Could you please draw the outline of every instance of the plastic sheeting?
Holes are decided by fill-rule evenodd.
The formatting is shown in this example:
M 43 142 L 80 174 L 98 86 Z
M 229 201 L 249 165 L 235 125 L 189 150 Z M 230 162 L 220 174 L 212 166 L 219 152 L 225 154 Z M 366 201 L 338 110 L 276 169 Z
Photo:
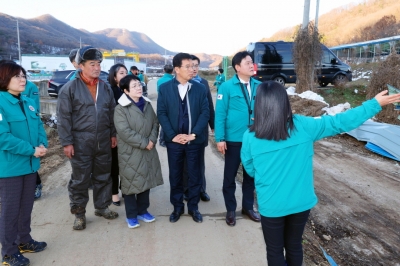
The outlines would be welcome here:
M 358 140 L 368 142 L 378 147 L 393 157 L 387 156 L 382 152 L 373 146 L 369 146 L 370 150 L 371 150 L 384 156 L 400 161 L 400 126 L 393 125 L 384 123 L 375 122 L 371 120 L 367 120 L 366 122 L 356 129 L 345 133 L 350 135 Z

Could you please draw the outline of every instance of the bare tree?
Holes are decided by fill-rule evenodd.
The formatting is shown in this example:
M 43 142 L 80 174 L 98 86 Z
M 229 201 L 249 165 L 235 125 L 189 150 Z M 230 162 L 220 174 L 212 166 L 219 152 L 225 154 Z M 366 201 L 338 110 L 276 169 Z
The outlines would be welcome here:
M 317 28 L 315 28 L 313 24 L 309 23 L 308 27 L 303 29 L 299 28 L 294 41 L 293 50 L 293 59 L 295 66 L 295 70 L 297 78 L 296 83 L 296 92 L 300 93 L 309 90 L 313 91 L 315 82 L 317 77 L 317 73 L 320 69 L 315 67 L 321 60 L 322 52 L 319 33 Z

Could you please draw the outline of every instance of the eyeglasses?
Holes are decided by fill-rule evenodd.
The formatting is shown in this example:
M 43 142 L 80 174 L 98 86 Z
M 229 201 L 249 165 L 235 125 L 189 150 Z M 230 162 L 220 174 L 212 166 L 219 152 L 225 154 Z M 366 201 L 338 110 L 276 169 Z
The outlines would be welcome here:
M 194 69 L 198 69 L 199 67 L 198 63 L 197 65 L 193 65 L 192 68 Z
M 197 67 L 193 66 L 185 65 L 187 66 L 182 66 L 179 68 L 186 68 L 188 71 L 191 67 L 191 69 L 195 69 Z
M 142 88 L 144 86 L 140 83 L 135 83 L 137 84 L 134 84 L 130 87 L 137 90 Z
M 14 77 L 18 79 L 18 80 L 25 79 L 26 79 L 26 76 L 24 75 L 15 75 Z

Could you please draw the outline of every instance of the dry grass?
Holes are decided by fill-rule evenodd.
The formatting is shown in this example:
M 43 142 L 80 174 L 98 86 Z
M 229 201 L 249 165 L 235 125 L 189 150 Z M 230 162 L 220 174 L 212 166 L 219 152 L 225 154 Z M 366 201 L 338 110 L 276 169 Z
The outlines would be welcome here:
M 373 98 L 375 95 L 384 90 L 387 90 L 387 83 L 397 88 L 400 88 L 400 77 L 399 73 L 400 69 L 400 55 L 392 53 L 385 61 L 381 62 L 379 66 L 372 72 L 370 83 L 367 89 L 367 99 Z M 399 111 L 394 110 L 394 105 L 383 106 L 382 110 L 376 117 L 379 121 L 387 123 L 396 125 L 400 125 L 400 120 L 396 119 L 399 115 Z

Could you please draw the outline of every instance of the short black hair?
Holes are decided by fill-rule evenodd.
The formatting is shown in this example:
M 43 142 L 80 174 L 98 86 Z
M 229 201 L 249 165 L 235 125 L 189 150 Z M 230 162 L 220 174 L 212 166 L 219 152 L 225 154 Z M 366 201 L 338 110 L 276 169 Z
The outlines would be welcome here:
M 130 89 L 130 85 L 129 87 L 131 81 L 134 80 L 136 80 L 140 82 L 140 80 L 137 76 L 133 75 L 128 75 L 126 76 L 120 80 L 120 82 L 119 86 L 122 91 L 127 90 L 129 93 Z
M 197 56 L 193 55 L 191 55 L 192 59 L 193 60 L 197 60 L 199 63 L 199 65 L 201 61 L 200 60 Z
M 276 141 L 285 140 L 290 137 L 290 133 L 295 130 L 295 124 L 294 126 L 292 111 L 290 103 L 285 87 L 279 83 L 272 81 L 265 81 L 258 86 L 255 99 L 254 112 L 254 124 L 250 126 L 250 131 L 255 132 L 255 136 L 261 139 L 274 140 Z
M 173 66 L 170 64 L 168 64 L 164 66 L 164 69 L 165 73 L 172 74 L 173 70 Z
M 75 48 L 77 49 L 72 49 L 69 54 L 69 59 L 71 63 L 75 61 L 76 55 L 79 50 L 80 49 Z
M 12 60 L 6 59 L 2 59 L 4 60 L 0 60 L 0 65 L 7 63 L 12 63 L 16 64 L 16 62 Z
M 8 91 L 8 84 L 9 86 L 11 80 L 14 76 L 19 75 L 21 70 L 26 77 L 26 72 L 24 68 L 19 65 L 15 63 L 5 63 L 0 65 L 0 91 Z
M 182 61 L 185 60 L 192 60 L 192 58 L 190 54 L 186 53 L 180 53 L 176 54 L 173 58 L 173 61 L 172 61 L 174 69 L 176 67 L 181 67 L 182 65 Z
M 237 72 L 235 67 L 236 65 L 240 65 L 241 61 L 248 56 L 252 57 L 250 53 L 246 51 L 243 51 L 236 53 L 232 59 L 232 66 L 235 72 Z
M 109 71 L 109 75 L 108 80 L 112 88 L 118 86 L 117 82 L 115 80 L 116 75 L 118 71 L 119 71 L 121 67 L 125 68 L 127 72 L 127 70 L 126 66 L 120 63 L 117 63 L 111 67 Z
M 131 72 L 133 70 L 140 70 L 135 66 L 131 66 L 130 68 Z
M 221 74 L 224 73 L 224 70 L 221 68 L 218 69 L 218 70 Z

